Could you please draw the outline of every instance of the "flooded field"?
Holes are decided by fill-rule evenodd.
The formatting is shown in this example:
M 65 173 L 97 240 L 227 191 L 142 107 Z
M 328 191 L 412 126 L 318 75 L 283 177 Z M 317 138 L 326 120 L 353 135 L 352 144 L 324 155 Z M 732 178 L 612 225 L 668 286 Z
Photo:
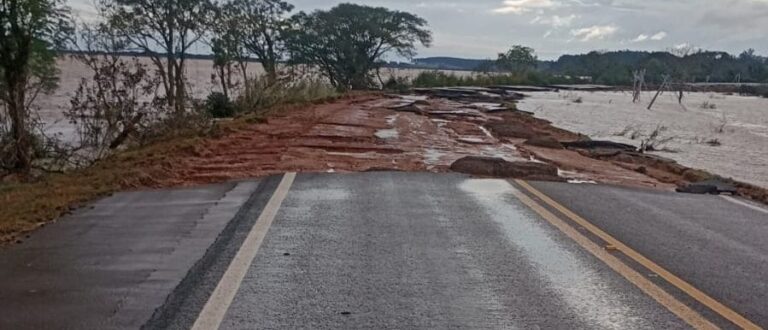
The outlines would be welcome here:
M 667 150 L 655 153 L 661 156 L 673 159 L 686 166 L 703 169 L 716 174 L 768 188 L 768 99 L 711 93 L 685 93 L 682 105 L 678 103 L 677 97 L 671 93 L 661 94 L 651 111 L 646 109 L 654 93 L 644 93 L 639 103 L 632 103 L 632 95 L 628 92 L 563 92 L 532 93 L 517 106 L 522 110 L 534 112 L 536 116 L 552 121 L 555 126 L 585 134 L 594 139 L 603 139 L 638 145 L 659 126 L 663 128 L 658 139 L 670 141 L 662 146 Z

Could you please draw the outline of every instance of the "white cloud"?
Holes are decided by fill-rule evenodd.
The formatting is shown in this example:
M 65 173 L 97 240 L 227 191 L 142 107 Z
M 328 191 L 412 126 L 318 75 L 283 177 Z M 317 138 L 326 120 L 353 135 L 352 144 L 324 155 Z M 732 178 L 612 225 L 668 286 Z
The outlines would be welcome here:
M 649 38 L 648 35 L 644 34 L 641 34 L 633 40 L 631 41 L 634 42 L 641 42 L 645 41 Z
M 650 40 L 654 41 L 658 41 L 662 40 L 666 38 L 668 34 L 664 31 L 661 31 L 653 35 L 641 34 L 639 35 L 634 39 L 630 41 L 634 43 L 642 42 Z
M 505 0 L 502 6 L 493 10 L 493 12 L 503 14 L 510 14 L 508 13 L 519 14 L 528 12 L 534 9 L 541 9 L 557 7 L 559 4 L 552 0 Z
M 596 40 L 602 40 L 614 34 L 618 31 L 618 27 L 609 25 L 600 26 L 596 25 L 594 26 L 584 28 L 571 30 L 571 34 L 575 37 L 580 39 L 580 41 L 584 42 Z
M 572 15 L 564 16 L 554 15 L 550 17 L 546 17 L 538 16 L 534 18 L 531 22 L 533 24 L 539 24 L 551 26 L 551 27 L 556 29 L 558 28 L 571 26 L 573 22 L 578 16 L 574 14 L 570 14 Z
M 650 37 L 651 40 L 658 41 L 662 40 L 666 38 L 668 34 L 664 31 L 661 31 Z

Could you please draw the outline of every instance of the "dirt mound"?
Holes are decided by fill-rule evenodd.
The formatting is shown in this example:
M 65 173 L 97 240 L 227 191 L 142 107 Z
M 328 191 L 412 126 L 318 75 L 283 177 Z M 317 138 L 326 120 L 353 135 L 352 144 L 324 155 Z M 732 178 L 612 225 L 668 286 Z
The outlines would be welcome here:
M 546 179 L 559 181 L 557 174 L 557 168 L 549 164 L 536 162 L 528 162 L 522 161 L 510 162 L 500 158 L 488 157 L 468 156 L 458 160 L 451 165 L 451 170 L 456 172 L 475 175 L 495 177 L 546 180 Z

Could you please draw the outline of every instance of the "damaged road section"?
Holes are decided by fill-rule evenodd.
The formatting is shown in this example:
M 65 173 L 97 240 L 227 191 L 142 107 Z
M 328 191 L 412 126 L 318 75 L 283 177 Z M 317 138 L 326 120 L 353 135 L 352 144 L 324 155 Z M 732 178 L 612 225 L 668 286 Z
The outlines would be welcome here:
M 562 130 L 525 112 L 515 110 L 513 100 L 520 96 L 514 91 L 502 96 L 484 91 L 440 89 L 437 96 L 422 90 L 423 95 L 370 95 L 358 96 L 329 103 L 293 109 L 270 116 L 264 121 L 239 126 L 217 138 L 203 140 L 188 153 L 164 164 L 162 177 L 154 177 L 156 187 L 179 186 L 218 182 L 241 178 L 260 177 L 286 172 L 336 172 L 391 171 L 448 172 L 457 160 L 468 157 L 478 157 L 516 163 L 550 163 L 557 171 L 553 176 L 550 171 L 544 175 L 531 164 L 521 167 L 532 172 L 517 173 L 514 177 L 537 179 L 591 181 L 650 187 L 674 188 L 655 179 L 609 162 L 599 161 L 563 147 L 561 143 L 585 140 L 585 136 Z M 494 176 L 481 171 L 473 174 L 481 176 Z M 440 95 L 450 93 L 448 99 Z
M 632 146 L 602 141 L 591 141 L 589 137 L 553 126 L 550 122 L 515 108 L 515 101 L 523 96 L 518 91 L 498 88 L 445 88 L 417 90 L 418 95 L 386 95 L 368 94 L 358 95 L 323 104 L 303 106 L 276 112 L 262 119 L 230 126 L 216 138 L 201 139 L 183 152 L 162 163 L 143 186 L 158 187 L 186 186 L 273 175 L 286 172 L 362 172 L 369 171 L 450 172 L 454 162 L 469 156 L 488 160 L 490 168 L 499 160 L 512 163 L 529 162 L 549 164 L 557 170 L 556 176 L 537 172 L 515 172 L 515 178 L 583 183 L 590 182 L 659 189 L 671 191 L 715 177 L 705 172 L 688 168 L 670 160 L 632 150 Z M 737 194 L 768 203 L 768 192 L 747 184 L 729 182 L 737 188 Z M 468 171 L 462 172 L 480 176 L 496 176 L 487 171 Z M 535 168 L 530 163 L 523 168 Z

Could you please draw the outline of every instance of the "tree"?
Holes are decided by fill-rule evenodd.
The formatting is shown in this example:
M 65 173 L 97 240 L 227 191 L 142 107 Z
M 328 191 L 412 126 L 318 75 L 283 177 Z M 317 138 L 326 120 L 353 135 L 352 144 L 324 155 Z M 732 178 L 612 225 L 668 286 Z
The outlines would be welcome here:
M 377 72 L 383 64 L 383 55 L 390 53 L 394 53 L 402 57 L 411 58 L 415 55 L 417 42 L 428 47 L 432 41 L 431 33 L 424 27 L 428 24 L 424 19 L 409 13 L 352 4 L 341 4 L 327 11 L 316 11 L 310 14 L 302 12 L 291 18 L 291 28 L 287 34 L 286 44 L 292 58 L 292 63 L 309 65 L 317 67 L 337 89 L 366 89 L 373 86 L 373 72 Z
M 499 68 L 505 71 L 516 73 L 524 73 L 531 69 L 537 68 L 536 67 L 538 59 L 532 48 L 519 45 L 515 45 L 505 53 L 499 53 L 496 63 Z
M 277 78 L 277 67 L 285 52 L 284 41 L 285 32 L 288 27 L 288 23 L 284 16 L 295 8 L 286 2 L 279 0 L 235 0 L 223 6 L 224 19 L 234 22 L 243 46 L 249 54 L 254 56 L 262 65 L 267 74 L 268 82 L 274 83 Z
M 10 126 L 11 161 L 3 165 L 9 165 L 21 173 L 27 173 L 32 167 L 32 149 L 33 137 L 30 117 L 31 105 L 39 93 L 52 91 L 57 85 L 57 71 L 55 65 L 55 49 L 64 45 L 72 31 L 72 25 L 69 19 L 69 11 L 62 0 L 0 0 L 0 103 L 6 112 L 9 123 L 1 123 Z
M 84 165 L 107 156 L 125 142 L 131 134 L 139 133 L 141 127 L 164 115 L 160 109 L 168 109 L 158 97 L 157 92 L 160 87 L 160 81 L 137 57 L 127 58 L 119 53 L 126 51 L 127 41 L 118 37 L 109 24 L 82 24 L 79 30 L 79 39 L 76 45 L 79 52 L 72 56 L 91 70 L 92 74 L 89 78 L 82 78 L 77 90 L 70 101 L 70 108 L 64 114 L 75 127 L 79 138 L 79 143 L 69 160 L 72 165 Z
M 215 71 L 214 78 L 218 78 L 221 89 L 225 98 L 229 99 L 230 94 L 229 89 L 236 86 L 232 79 L 233 71 L 233 67 L 237 66 L 243 76 L 243 80 L 247 85 L 247 59 L 241 50 L 240 43 L 237 42 L 237 32 L 226 32 L 216 36 L 209 42 L 213 55 L 213 67 Z
M 245 33 L 242 27 L 242 14 L 238 8 L 229 2 L 215 8 L 215 19 L 210 23 L 211 39 L 207 42 L 211 48 L 214 56 L 214 61 L 213 66 L 222 89 L 224 95 L 228 100 L 230 95 L 229 90 L 236 85 L 232 80 L 233 66 L 240 72 L 242 82 L 247 88 L 248 84 L 248 74 L 247 70 L 249 58 L 249 54 L 245 48 Z
M 213 7 L 209 1 L 205 0 L 102 0 L 101 5 L 106 9 L 108 21 L 122 37 L 135 47 L 141 50 L 150 57 L 163 83 L 167 103 L 178 112 L 183 112 L 187 102 L 185 66 L 189 49 L 203 37 L 209 25 L 208 20 L 212 17 Z

